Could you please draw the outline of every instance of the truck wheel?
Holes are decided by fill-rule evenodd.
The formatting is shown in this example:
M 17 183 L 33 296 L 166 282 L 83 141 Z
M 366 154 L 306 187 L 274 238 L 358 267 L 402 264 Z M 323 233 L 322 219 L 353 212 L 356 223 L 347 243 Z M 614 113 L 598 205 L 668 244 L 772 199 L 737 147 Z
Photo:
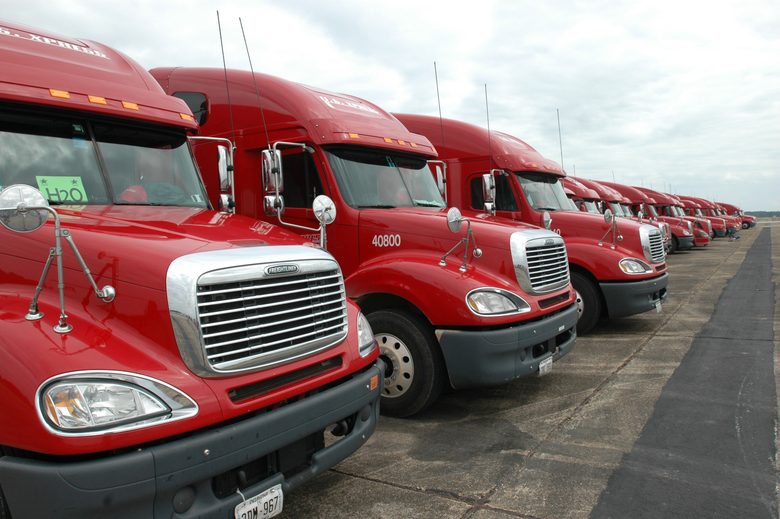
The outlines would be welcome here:
M 380 355 L 386 366 L 380 409 L 383 414 L 398 417 L 407 417 L 423 410 L 432 404 L 440 394 L 444 382 L 445 366 L 437 342 L 429 325 L 413 314 L 395 310 L 382 310 L 371 313 L 367 317 L 380 349 Z
M 679 240 L 674 236 L 672 236 L 672 243 L 669 254 L 672 254 L 676 252 L 678 248 L 679 244 Z
M 742 229 L 748 229 L 749 227 L 749 223 L 747 222 L 743 222 L 742 225 Z
M 578 306 L 582 308 L 579 319 L 577 323 L 577 335 L 580 336 L 584 335 L 594 327 L 600 317 L 602 309 L 601 299 L 597 287 L 585 276 L 575 272 L 571 272 L 571 282 L 577 294 Z

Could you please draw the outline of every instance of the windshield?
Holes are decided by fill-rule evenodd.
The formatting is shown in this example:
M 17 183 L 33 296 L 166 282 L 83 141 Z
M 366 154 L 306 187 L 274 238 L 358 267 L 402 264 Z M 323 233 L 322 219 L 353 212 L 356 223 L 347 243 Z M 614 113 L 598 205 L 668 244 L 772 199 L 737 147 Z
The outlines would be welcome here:
M 629 205 L 627 204 L 621 204 L 621 206 L 625 215 L 630 217 L 634 215 Z
M 600 212 L 595 202 L 595 201 L 584 200 L 584 203 L 587 210 L 587 212 L 591 213 L 600 214 Z
M 190 206 L 208 208 L 208 202 L 183 132 L 178 132 L 63 116 L 30 114 L 3 111 L 0 115 L 0 187 L 16 184 L 25 184 L 38 188 L 51 204 L 86 205 L 109 205 L 114 204 Z
M 648 210 L 649 214 L 653 217 L 658 217 L 658 214 L 653 206 L 649 204 L 645 204 L 645 206 Z
M 705 217 L 704 216 L 700 208 L 696 208 L 694 211 L 694 214 L 699 217 L 701 218 Z
M 609 207 L 612 211 L 615 216 L 626 216 L 620 204 L 616 202 L 608 202 Z
M 547 211 L 569 211 L 573 210 L 563 189 L 557 177 L 543 174 L 524 172 L 516 172 L 517 177 L 523 190 L 524 195 L 530 206 L 535 210 L 540 212 Z
M 425 159 L 411 156 L 373 149 L 347 148 L 333 148 L 326 151 L 327 158 L 335 175 L 340 191 L 346 202 L 350 207 L 361 209 L 366 208 L 424 207 L 442 208 L 446 206 L 436 186 L 431 172 Z

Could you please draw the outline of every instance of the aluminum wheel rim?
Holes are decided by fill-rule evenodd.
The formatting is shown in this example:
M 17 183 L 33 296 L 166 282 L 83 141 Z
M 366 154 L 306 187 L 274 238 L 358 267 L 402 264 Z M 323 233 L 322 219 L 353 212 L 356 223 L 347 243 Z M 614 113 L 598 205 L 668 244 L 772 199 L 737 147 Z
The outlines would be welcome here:
M 386 366 L 382 396 L 386 398 L 395 398 L 401 396 L 406 393 L 411 386 L 414 378 L 414 364 L 411 353 L 405 343 L 395 336 L 390 334 L 385 334 L 379 333 L 374 335 L 380 347 L 380 355 Z

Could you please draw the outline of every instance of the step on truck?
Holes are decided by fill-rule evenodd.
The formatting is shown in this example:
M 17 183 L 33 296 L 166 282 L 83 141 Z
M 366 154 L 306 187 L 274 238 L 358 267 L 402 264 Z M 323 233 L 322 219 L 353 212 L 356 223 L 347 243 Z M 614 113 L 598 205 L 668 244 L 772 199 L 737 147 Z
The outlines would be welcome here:
M 354 96 L 333 93 L 263 74 L 237 70 L 185 68 L 161 68 L 150 71 L 168 93 L 181 98 L 200 111 L 202 134 L 235 141 L 234 182 L 231 189 L 221 193 L 218 183 L 218 147 L 211 143 L 197 143 L 194 150 L 212 201 L 220 197 L 238 213 L 282 226 L 317 241 L 310 204 L 323 193 L 331 197 L 337 214 L 327 233 L 327 246 L 343 268 L 347 293 L 367 316 L 379 344 L 385 367 L 381 412 L 396 416 L 409 416 L 430 406 L 445 385 L 464 388 L 498 384 L 552 369 L 552 363 L 574 348 L 577 310 L 570 282 L 563 239 L 548 230 L 446 208 L 426 162 L 437 155 L 427 138 L 409 133 L 396 119 L 377 106 Z
M 0 346 L 0 397 L 6 409 L 0 424 L 0 518 L 51 517 L 176 518 L 237 517 L 282 509 L 287 492 L 338 463 L 364 444 L 376 428 L 383 367 L 368 322 L 345 294 L 342 272 L 333 256 L 293 233 L 264 222 L 212 210 L 187 139 L 198 127 L 186 103 L 166 95 L 149 73 L 125 55 L 99 43 L 62 36 L 7 21 L 0 21 Z
M 573 287 L 577 292 L 582 312 L 577 328 L 578 334 L 584 334 L 592 328 L 603 314 L 613 318 L 624 317 L 652 310 L 660 312 L 667 293 L 668 276 L 661 233 L 658 228 L 623 219 L 615 219 L 611 209 L 600 215 L 578 211 L 565 196 L 563 185 L 567 176 L 559 165 L 543 157 L 528 144 L 507 134 L 487 130 L 464 122 L 419 115 L 394 114 L 410 131 L 426 136 L 446 158 L 446 191 L 448 203 L 456 207 L 482 211 L 539 226 L 547 213 L 552 213 L 552 229 L 565 239 Z M 485 182 L 494 187 L 495 195 L 487 199 L 482 195 L 491 190 L 483 189 Z

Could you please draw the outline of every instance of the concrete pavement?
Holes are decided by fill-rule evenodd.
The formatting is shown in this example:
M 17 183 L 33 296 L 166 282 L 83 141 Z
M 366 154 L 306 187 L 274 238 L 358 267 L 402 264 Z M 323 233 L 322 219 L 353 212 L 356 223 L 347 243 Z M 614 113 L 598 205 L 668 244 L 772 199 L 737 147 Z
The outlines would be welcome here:
M 534 377 L 497 387 L 452 392 L 441 397 L 430 409 L 411 419 L 381 418 L 378 430 L 364 447 L 332 470 L 285 497 L 283 517 L 428 518 L 576 517 L 607 517 L 598 501 L 633 449 L 656 410 L 662 391 L 685 358 L 698 334 L 709 321 L 724 290 L 740 268 L 760 233 L 771 233 L 771 271 L 776 287 L 780 280 L 780 226 L 759 227 L 741 232 L 742 239 L 732 242 L 719 238 L 709 245 L 669 256 L 669 296 L 661 313 L 651 313 L 600 323 L 589 335 L 579 338 L 574 351 L 555 364 L 552 373 L 542 378 Z M 775 349 L 780 326 L 777 296 L 772 298 L 776 308 L 771 315 Z M 772 514 L 777 515 L 776 495 L 772 494 Z M 776 449 L 769 460 L 776 471 Z M 767 376 L 778 375 L 776 364 Z M 770 441 L 777 445 L 773 428 Z

